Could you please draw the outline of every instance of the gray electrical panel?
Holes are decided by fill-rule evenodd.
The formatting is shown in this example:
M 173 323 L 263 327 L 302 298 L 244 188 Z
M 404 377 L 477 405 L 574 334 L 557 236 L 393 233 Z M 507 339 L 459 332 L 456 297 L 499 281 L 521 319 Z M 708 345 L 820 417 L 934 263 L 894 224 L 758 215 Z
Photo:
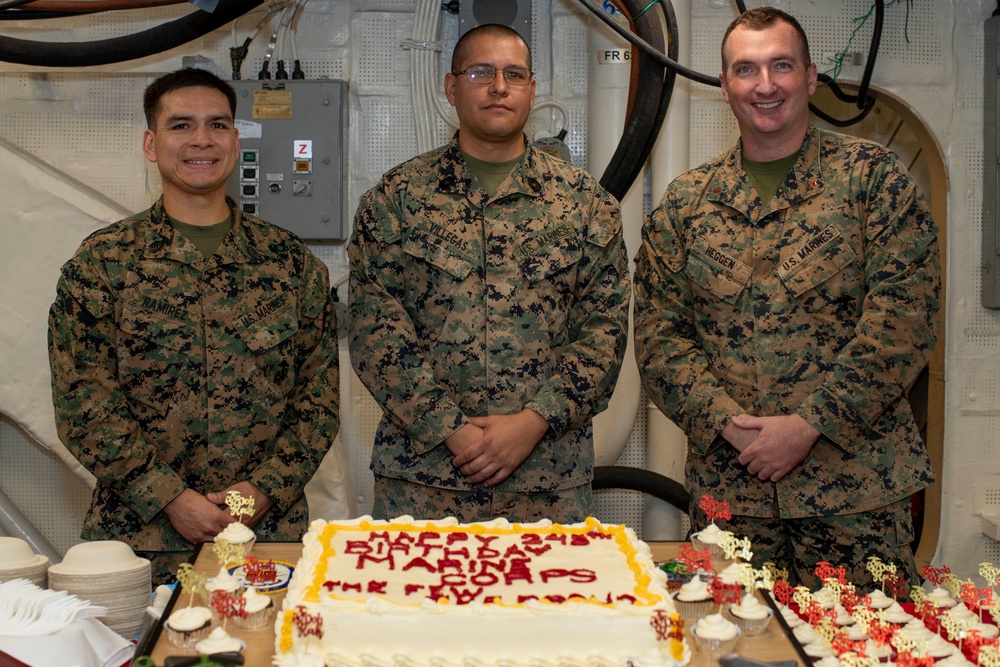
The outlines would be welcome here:
M 231 81 L 237 93 L 236 125 L 239 131 L 240 147 L 236 168 L 227 185 L 227 192 L 243 210 L 290 230 L 305 240 L 345 240 L 349 235 L 344 202 L 347 137 L 347 86 L 342 80 L 261 80 L 263 81 Z
M 997 266 L 1000 261 L 1000 145 L 1000 85 L 1000 16 L 993 16 L 985 22 L 984 47 L 984 124 L 983 187 L 982 292 L 982 303 L 984 307 L 992 309 L 1000 308 L 1000 271 Z

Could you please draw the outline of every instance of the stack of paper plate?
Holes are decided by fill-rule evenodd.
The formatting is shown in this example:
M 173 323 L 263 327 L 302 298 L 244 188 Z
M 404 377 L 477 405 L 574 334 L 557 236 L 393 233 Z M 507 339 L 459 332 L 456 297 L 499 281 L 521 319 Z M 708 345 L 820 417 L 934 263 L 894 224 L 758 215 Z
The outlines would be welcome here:
M 44 556 L 35 554 L 27 542 L 19 538 L 0 536 L 0 583 L 17 579 L 26 579 L 40 588 L 45 588 L 47 579 L 48 559 Z
M 127 639 L 134 639 L 142 628 L 145 610 L 151 601 L 151 573 L 149 560 L 136 557 L 128 545 L 115 541 L 95 541 L 78 544 L 67 551 L 62 563 L 49 567 L 49 587 L 55 590 L 64 590 L 78 597 L 107 608 L 107 614 L 102 620 L 108 627 Z

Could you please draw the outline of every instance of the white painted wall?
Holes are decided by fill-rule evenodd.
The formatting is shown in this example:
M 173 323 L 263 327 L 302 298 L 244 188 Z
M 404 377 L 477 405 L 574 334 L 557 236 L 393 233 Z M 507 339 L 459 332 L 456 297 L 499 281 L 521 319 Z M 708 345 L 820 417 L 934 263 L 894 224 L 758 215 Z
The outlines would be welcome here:
M 904 2 L 889 7 L 874 83 L 910 103 L 934 133 L 946 157 L 951 190 L 948 202 L 948 287 L 943 534 L 936 559 L 964 577 L 973 576 L 982 560 L 1000 562 L 1000 545 L 980 533 L 980 513 L 1000 513 L 1000 458 L 995 451 L 1000 420 L 1000 314 L 979 305 L 982 177 L 982 24 L 997 4 L 986 0 L 923 0 L 908 9 Z M 151 77 L 182 65 L 187 57 L 215 63 L 220 74 L 229 74 L 230 27 L 167 54 L 90 70 L 47 71 L 0 63 L 0 137 L 69 178 L 24 186 L 12 161 L 0 158 L 0 267 L 30 258 L 37 267 L 28 280 L 4 274 L 0 292 L 0 385 L 18 381 L 3 364 L 3 355 L 45 348 L 36 317 L 52 297 L 60 259 L 50 251 L 52 229 L 40 226 L 35 236 L 23 231 L 46 213 L 29 218 L 17 210 L 28 194 L 44 203 L 46 194 L 66 188 L 54 183 L 77 181 L 129 211 L 144 208 L 157 194 L 157 179 L 139 153 L 141 91 Z M 415 0 L 309 0 L 296 40 L 306 75 L 348 79 L 351 103 L 348 199 L 352 204 L 388 168 L 416 153 L 409 75 L 409 52 L 400 45 L 412 34 Z M 0 420 L 0 487 L 62 552 L 72 544 L 87 501 L 86 485 L 55 455 L 33 441 L 11 416 Z M 576 164 L 586 165 L 587 134 L 603 128 L 587 127 L 588 13 L 576 0 L 534 0 L 534 50 L 539 100 L 558 100 L 570 113 L 568 141 Z M 99 39 L 155 25 L 187 11 L 183 6 L 43 23 L 1 24 L 0 34 L 63 41 Z M 868 0 L 783 0 L 770 3 L 796 14 L 809 34 L 814 58 L 846 47 L 857 18 L 869 10 Z M 368 448 L 378 413 L 350 373 L 344 373 L 342 438 L 357 491 L 358 510 L 371 506 Z M 687 141 L 692 166 L 718 153 L 735 140 L 736 126 L 716 90 L 692 84 L 690 132 L 673 132 L 660 141 Z M 713 73 L 719 70 L 718 44 L 735 11 L 729 0 L 694 0 L 691 4 L 691 31 L 681 35 L 696 70 Z M 330 268 L 334 282 L 346 277 L 347 263 L 342 243 L 314 247 Z M 548 109 L 534 117 L 528 129 L 531 136 L 556 133 L 561 127 L 560 114 Z M 628 463 L 642 465 L 646 420 L 642 410 L 625 456 Z M 442 13 L 440 63 L 445 63 L 458 33 L 458 17 Z M 266 30 L 252 47 L 242 72 L 247 79 L 256 74 L 268 35 Z M 18 419 L 24 402 L 45 407 L 47 391 L 25 386 L 17 408 Z M 260 11 L 237 22 L 235 33 L 240 43 L 264 14 Z M 866 53 L 871 22 L 856 34 L 851 49 Z M 68 221 L 58 233 L 81 238 L 84 230 Z M 451 134 L 440 119 L 435 123 L 441 143 Z M 843 79 L 859 79 L 860 67 L 845 68 Z M 27 292 L 37 302 L 30 309 L 20 301 Z M 12 415 L 16 408 L 0 402 L 0 411 Z M 43 431 L 25 420 L 23 427 Z M 50 218 L 64 217 L 53 208 Z

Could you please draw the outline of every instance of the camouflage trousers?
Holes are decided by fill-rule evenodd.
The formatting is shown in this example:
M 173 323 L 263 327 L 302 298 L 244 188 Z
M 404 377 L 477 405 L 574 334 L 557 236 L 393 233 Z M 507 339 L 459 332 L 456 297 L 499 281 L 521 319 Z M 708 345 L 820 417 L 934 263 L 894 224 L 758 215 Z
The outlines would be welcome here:
M 788 519 L 734 516 L 729 521 L 717 520 L 719 527 L 731 531 L 738 537 L 750 537 L 753 554 L 752 563 L 758 569 L 768 561 L 789 572 L 788 581 L 793 586 L 800 584 L 817 591 L 822 585 L 815 573 L 816 564 L 825 561 L 835 567 L 844 566 L 847 581 L 855 585 L 860 592 L 868 592 L 877 587 L 867 566 L 870 557 L 876 557 L 885 563 L 895 564 L 897 576 L 905 580 L 906 598 L 911 585 L 920 584 L 910 544 L 913 538 L 913 527 L 910 498 L 870 511 L 843 515 Z M 692 516 L 692 525 L 705 526 L 705 516 Z
M 495 518 L 504 518 L 512 522 L 531 522 L 546 518 L 558 523 L 578 523 L 593 514 L 590 484 L 548 492 L 529 493 L 523 492 L 500 492 L 483 488 L 467 491 L 443 489 L 397 479 L 375 475 L 373 518 L 389 520 L 406 514 L 418 519 L 439 519 L 453 516 L 463 523 L 486 521 Z

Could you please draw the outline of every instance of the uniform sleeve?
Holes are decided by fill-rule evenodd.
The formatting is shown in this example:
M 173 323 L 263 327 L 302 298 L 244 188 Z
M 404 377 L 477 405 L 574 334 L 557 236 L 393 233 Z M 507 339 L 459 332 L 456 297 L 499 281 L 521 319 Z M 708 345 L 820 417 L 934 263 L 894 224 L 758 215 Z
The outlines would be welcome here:
M 884 412 L 901 398 L 929 360 L 938 336 L 941 280 L 939 253 L 937 241 L 938 230 L 915 183 L 893 154 L 889 153 L 873 164 L 858 204 L 857 217 L 865 222 L 865 266 L 867 293 L 854 337 L 836 356 L 825 382 L 800 405 L 797 412 L 846 452 L 856 452 L 870 436 L 872 426 Z
M 399 241 L 400 209 L 381 184 L 362 197 L 355 219 L 355 227 L 348 249 L 350 268 L 349 310 L 350 318 L 350 355 L 352 364 L 360 379 L 391 420 L 407 433 L 417 454 L 431 450 L 468 421 L 458 406 L 435 380 L 433 368 L 424 357 L 416 336 L 414 324 L 403 303 L 405 261 Z
M 97 260 L 87 252 L 81 251 L 63 267 L 55 300 L 50 309 L 48 337 L 53 397 L 58 434 L 64 445 L 97 479 L 99 484 L 114 491 L 130 509 L 147 522 L 184 489 L 184 482 L 157 454 L 156 449 L 145 440 L 117 380 L 116 337 L 112 289 Z
M 661 204 L 647 217 L 642 230 L 642 244 L 636 256 L 634 281 L 635 309 L 634 324 L 635 352 L 643 388 L 662 413 L 675 422 L 687 435 L 689 449 L 699 455 L 705 455 L 711 448 L 717 437 L 732 417 L 744 411 L 713 374 L 694 325 L 695 317 L 691 286 L 684 271 L 686 256 L 680 231 L 679 204 L 668 189 Z
M 593 416 L 606 408 L 619 374 L 627 341 L 629 304 L 631 291 L 627 256 L 622 235 L 620 207 L 608 193 L 600 189 L 589 212 L 588 239 L 579 267 L 578 288 L 570 308 L 566 344 L 559 349 L 559 362 L 553 375 L 547 379 L 526 406 L 541 415 L 548 423 L 556 438 L 585 425 Z
M 304 261 L 298 317 L 296 382 L 291 394 L 270 456 L 253 471 L 248 481 L 270 497 L 282 514 L 300 497 L 306 484 L 313 476 L 336 437 L 339 429 L 339 352 L 336 316 L 331 295 L 327 267 L 307 249 L 303 249 Z

